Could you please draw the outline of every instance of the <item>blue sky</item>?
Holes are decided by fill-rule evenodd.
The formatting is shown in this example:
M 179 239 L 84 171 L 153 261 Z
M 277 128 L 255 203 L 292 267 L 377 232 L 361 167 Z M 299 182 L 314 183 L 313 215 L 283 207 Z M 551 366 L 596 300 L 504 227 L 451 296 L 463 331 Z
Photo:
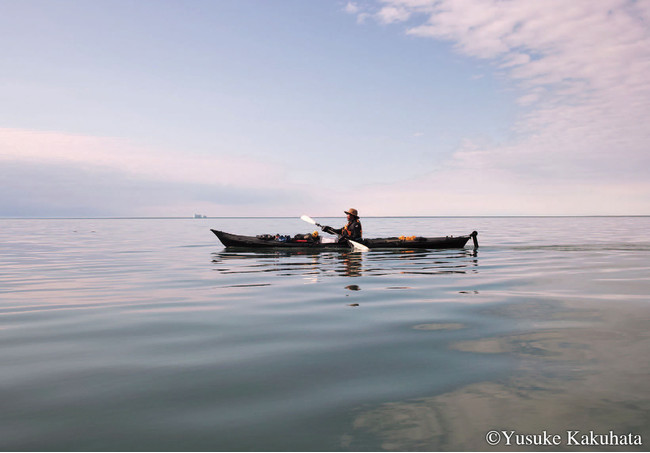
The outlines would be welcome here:
M 650 3 L 626 1 L 531 2 L 395 0 L 346 2 L 266 1 L 0 1 L 0 38 L 3 44 L 0 71 L 0 217 L 47 216 L 189 216 L 196 212 L 212 216 L 249 215 L 337 215 L 353 205 L 364 215 L 529 215 L 650 214 L 649 144 L 650 84 Z

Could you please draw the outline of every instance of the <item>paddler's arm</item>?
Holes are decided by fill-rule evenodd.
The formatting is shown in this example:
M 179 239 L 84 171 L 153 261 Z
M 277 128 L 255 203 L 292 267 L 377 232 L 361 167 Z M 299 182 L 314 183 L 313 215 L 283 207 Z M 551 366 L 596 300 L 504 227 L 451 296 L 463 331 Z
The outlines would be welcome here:
M 323 226 L 321 227 L 322 231 L 323 231 L 330 234 L 341 234 L 342 229 L 335 229 L 329 226 Z

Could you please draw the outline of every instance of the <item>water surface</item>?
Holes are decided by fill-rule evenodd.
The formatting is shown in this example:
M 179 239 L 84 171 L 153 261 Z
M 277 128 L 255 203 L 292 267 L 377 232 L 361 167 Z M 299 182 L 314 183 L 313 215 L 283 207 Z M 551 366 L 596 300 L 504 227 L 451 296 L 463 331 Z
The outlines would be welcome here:
M 623 448 L 647 450 L 650 423 L 649 348 L 650 241 L 642 233 L 650 230 L 650 218 L 645 217 L 581 218 L 363 218 L 366 236 L 461 235 L 478 229 L 480 249 L 425 251 L 320 252 L 240 251 L 221 247 L 210 228 L 245 234 L 310 232 L 312 227 L 297 219 L 106 219 L 0 220 L 0 394 L 0 448 L 4 450 L 282 450 L 286 451 L 393 450 L 488 450 L 484 435 L 492 429 L 532 433 L 574 430 L 642 434 L 645 446 Z M 343 219 L 318 219 L 337 226 Z

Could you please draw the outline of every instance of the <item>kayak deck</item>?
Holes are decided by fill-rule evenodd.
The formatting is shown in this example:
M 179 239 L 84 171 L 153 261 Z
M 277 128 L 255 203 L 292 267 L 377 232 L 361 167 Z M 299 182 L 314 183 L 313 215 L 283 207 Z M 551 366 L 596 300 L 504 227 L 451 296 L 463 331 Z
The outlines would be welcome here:
M 331 250 L 340 249 L 350 249 L 350 245 L 347 241 L 341 242 L 327 243 L 304 239 L 299 239 L 282 236 L 277 237 L 268 235 L 254 236 L 237 235 L 217 230 L 210 229 L 226 247 L 269 248 L 302 248 Z M 477 232 L 475 231 L 468 235 L 462 236 L 430 237 L 397 237 L 366 239 L 356 241 L 372 249 L 390 248 L 413 249 L 430 249 L 463 248 L 469 240 L 473 240 L 474 248 L 478 248 Z

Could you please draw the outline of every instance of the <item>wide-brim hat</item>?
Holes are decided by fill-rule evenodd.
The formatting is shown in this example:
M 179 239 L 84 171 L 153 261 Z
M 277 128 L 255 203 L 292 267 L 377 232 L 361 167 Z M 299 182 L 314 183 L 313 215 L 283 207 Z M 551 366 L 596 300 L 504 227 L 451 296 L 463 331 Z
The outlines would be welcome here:
M 351 208 L 347 211 L 344 211 L 346 214 L 351 215 L 355 217 L 358 217 L 358 213 L 357 209 Z

